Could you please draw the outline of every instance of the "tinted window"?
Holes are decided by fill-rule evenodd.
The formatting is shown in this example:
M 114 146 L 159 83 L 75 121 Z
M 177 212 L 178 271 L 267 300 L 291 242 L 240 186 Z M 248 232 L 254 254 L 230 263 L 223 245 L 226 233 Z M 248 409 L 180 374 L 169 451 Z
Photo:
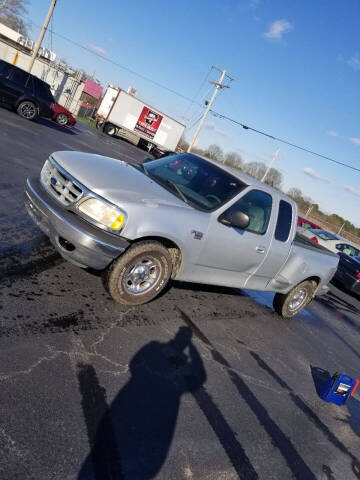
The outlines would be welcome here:
M 0 62 L 0 75 L 6 75 L 8 73 L 9 69 L 9 65 L 4 62 Z
M 283 242 L 287 241 L 291 229 L 292 221 L 292 206 L 287 202 L 283 200 L 280 200 L 278 218 L 275 233 L 275 239 Z
M 360 250 L 348 244 L 337 244 L 336 247 L 336 249 L 351 257 L 360 255 Z
M 174 194 L 194 207 L 207 211 L 211 211 L 216 209 L 236 195 L 247 186 L 242 181 L 224 170 L 201 158 L 192 154 L 181 154 L 162 158 L 145 163 L 144 166 L 148 175 L 155 181 Z
M 330 232 L 323 230 L 315 229 L 313 228 L 309 230 L 323 240 L 327 241 L 328 240 L 336 240 L 340 238 Z
M 12 81 L 18 85 L 26 87 L 25 86 L 29 76 L 29 73 L 19 69 L 15 69 L 17 70 L 14 70 L 11 76 L 11 81 Z
M 301 225 L 300 226 L 305 229 L 310 229 L 312 227 L 311 224 L 310 224 L 307 222 L 303 222 L 299 224 Z
M 36 82 L 36 92 L 41 98 L 49 100 L 50 102 L 54 101 L 50 88 L 48 84 L 34 77 L 34 81 Z
M 245 229 L 248 231 L 259 234 L 263 234 L 266 232 L 271 214 L 272 198 L 269 194 L 259 190 L 252 190 L 246 194 L 231 207 L 228 211 L 232 212 L 240 210 L 248 215 L 250 220 L 249 226 Z

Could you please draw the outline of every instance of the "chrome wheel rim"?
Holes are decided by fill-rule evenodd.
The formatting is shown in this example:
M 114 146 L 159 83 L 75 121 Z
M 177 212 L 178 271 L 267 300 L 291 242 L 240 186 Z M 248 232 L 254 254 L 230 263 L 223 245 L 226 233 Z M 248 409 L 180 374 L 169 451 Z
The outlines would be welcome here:
M 300 308 L 305 302 L 307 297 L 307 293 L 306 289 L 301 289 L 294 293 L 294 294 L 289 304 L 289 309 L 290 311 L 294 311 Z
M 58 124 L 62 125 L 63 126 L 67 124 L 68 122 L 68 118 L 66 114 L 65 114 L 62 113 L 57 116 L 57 120 Z
M 115 133 L 115 128 L 113 127 L 109 127 L 107 130 L 107 134 L 111 136 L 113 136 Z
M 147 256 L 138 260 L 127 269 L 123 278 L 123 284 L 126 291 L 132 294 L 142 294 L 152 289 L 159 279 L 161 270 L 159 262 L 155 258 Z
M 28 119 L 30 119 L 34 117 L 36 113 L 36 109 L 34 105 L 31 103 L 23 103 L 21 107 L 21 112 L 22 116 Z

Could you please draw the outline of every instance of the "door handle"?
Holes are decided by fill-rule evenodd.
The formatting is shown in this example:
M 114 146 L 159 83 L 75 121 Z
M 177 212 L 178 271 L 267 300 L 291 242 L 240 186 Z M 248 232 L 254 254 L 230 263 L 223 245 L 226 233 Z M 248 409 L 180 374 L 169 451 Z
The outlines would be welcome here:
M 261 254 L 264 254 L 265 252 L 265 247 L 261 246 L 256 246 L 256 251 Z

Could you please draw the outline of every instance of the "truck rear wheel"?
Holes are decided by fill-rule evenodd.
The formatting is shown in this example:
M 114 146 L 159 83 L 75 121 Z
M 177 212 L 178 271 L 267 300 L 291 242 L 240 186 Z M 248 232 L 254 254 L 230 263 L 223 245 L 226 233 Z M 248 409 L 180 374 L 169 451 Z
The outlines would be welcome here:
M 126 305 L 141 305 L 147 303 L 160 294 L 167 284 L 170 278 L 172 270 L 172 261 L 169 251 L 161 243 L 154 241 L 144 241 L 131 247 L 105 270 L 103 277 L 103 282 L 106 289 L 114 300 L 119 303 Z
M 310 303 L 313 298 L 315 291 L 315 284 L 311 281 L 305 281 L 295 286 L 291 291 L 286 294 L 276 293 L 273 302 L 273 306 L 275 311 L 284 318 L 290 318 L 294 316 L 306 306 Z
M 110 136 L 115 136 L 117 130 L 115 126 L 110 123 L 107 123 L 104 127 L 103 132 L 104 130 L 104 133 Z

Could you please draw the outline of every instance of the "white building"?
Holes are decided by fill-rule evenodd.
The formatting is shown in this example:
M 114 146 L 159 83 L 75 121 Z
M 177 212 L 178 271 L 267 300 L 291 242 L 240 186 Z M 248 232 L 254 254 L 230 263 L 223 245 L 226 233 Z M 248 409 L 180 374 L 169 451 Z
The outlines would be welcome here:
M 84 82 L 81 82 L 82 72 L 75 72 L 60 63 L 55 64 L 56 54 L 47 49 L 42 47 L 39 51 L 39 55 L 33 66 L 32 73 L 49 84 L 55 98 L 58 103 L 76 114 L 80 106 L 80 96 L 84 87 Z M 21 68 L 27 69 L 30 61 L 32 51 L 36 43 L 30 39 L 26 38 L 17 32 L 0 23 L 0 59 L 16 65 Z

